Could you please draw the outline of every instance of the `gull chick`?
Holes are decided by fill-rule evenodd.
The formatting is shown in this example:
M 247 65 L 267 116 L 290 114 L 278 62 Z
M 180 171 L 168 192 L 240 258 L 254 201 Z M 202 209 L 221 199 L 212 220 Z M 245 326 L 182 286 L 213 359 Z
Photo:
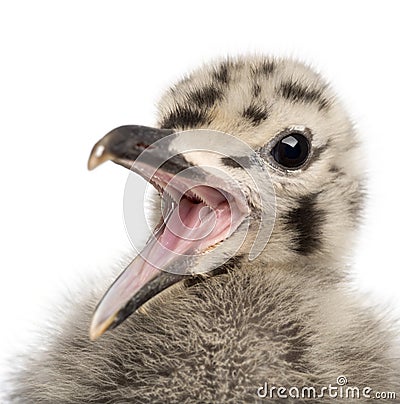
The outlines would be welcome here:
M 26 355 L 12 380 L 10 401 L 17 403 L 145 403 L 168 402 L 234 403 L 263 401 L 265 386 L 313 386 L 318 389 L 335 384 L 344 375 L 349 386 L 370 387 L 374 391 L 400 392 L 400 366 L 395 327 L 378 309 L 370 307 L 350 288 L 347 274 L 348 259 L 362 214 L 364 195 L 364 170 L 360 158 L 360 140 L 345 110 L 325 81 L 309 67 L 293 60 L 250 56 L 225 59 L 199 68 L 171 87 L 160 100 L 158 122 L 155 128 L 133 125 L 122 126 L 111 131 L 95 145 L 89 160 L 90 170 L 109 160 L 134 171 L 151 183 L 163 199 L 152 204 L 155 230 L 141 254 L 134 259 L 105 293 L 103 287 L 88 286 L 68 303 L 54 331 L 47 336 L 45 346 Z M 204 237 L 191 237 L 200 226 L 202 213 L 205 222 L 211 218 L 214 226 Z M 303 398 L 280 399 L 274 396 L 278 402 L 301 403 Z M 333 398 L 326 397 L 304 402 L 334 402 Z M 225 153 L 210 153 L 221 146 L 225 144 Z M 349 402 L 376 402 L 366 397 Z M 236 146 L 236 142 L 248 146 L 248 151 Z M 250 257 L 255 244 L 259 250 Z M 259 233 L 266 225 L 268 232 Z

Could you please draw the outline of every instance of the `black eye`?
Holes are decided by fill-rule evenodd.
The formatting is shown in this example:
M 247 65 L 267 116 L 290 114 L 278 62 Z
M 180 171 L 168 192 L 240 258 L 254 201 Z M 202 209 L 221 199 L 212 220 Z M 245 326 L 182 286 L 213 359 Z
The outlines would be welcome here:
M 295 169 L 300 167 L 304 164 L 308 157 L 310 151 L 310 147 L 308 139 L 302 134 L 297 132 L 293 132 L 282 138 L 274 147 L 271 152 L 273 157 L 278 164 L 286 168 L 291 169 Z

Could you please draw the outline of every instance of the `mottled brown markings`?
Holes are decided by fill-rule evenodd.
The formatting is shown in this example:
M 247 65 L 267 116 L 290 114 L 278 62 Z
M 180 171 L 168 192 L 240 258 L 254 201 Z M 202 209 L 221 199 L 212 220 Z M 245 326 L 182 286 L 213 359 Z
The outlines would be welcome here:
M 205 124 L 209 121 L 209 117 L 207 112 L 203 110 L 196 108 L 194 109 L 187 106 L 180 106 L 178 105 L 164 117 L 161 122 L 161 128 L 180 128 L 185 129 L 194 127 Z
M 253 103 L 244 109 L 241 116 L 247 119 L 255 126 L 259 125 L 260 123 L 268 118 L 269 114 L 269 112 L 267 108 L 264 104 L 257 104 Z
M 261 70 L 265 75 L 269 75 L 273 73 L 275 69 L 275 63 L 272 61 L 263 61 L 261 65 Z
M 315 160 L 319 159 L 321 155 L 322 154 L 328 149 L 329 145 L 330 142 L 327 142 L 327 143 L 323 145 L 318 147 L 314 147 L 312 153 L 312 159 Z
M 290 80 L 288 80 L 281 83 L 277 89 L 277 93 L 284 98 L 290 101 L 310 104 L 314 104 L 318 105 L 318 110 L 324 110 L 328 109 L 329 105 L 329 101 L 323 96 L 323 90 L 319 89 L 313 89 L 305 86 L 298 82 Z
M 266 76 L 267 77 L 271 75 L 275 70 L 275 63 L 272 61 L 262 61 L 261 63 L 251 66 L 251 72 L 253 76 L 262 75 Z
M 214 85 L 210 85 L 205 87 L 196 89 L 189 93 L 187 97 L 189 103 L 194 103 L 197 107 L 202 108 L 209 108 L 213 106 L 216 102 L 222 99 L 223 95 L 222 90 Z
M 231 67 L 231 63 L 227 61 L 221 63 L 212 74 L 213 79 L 222 84 L 226 85 L 229 83 L 231 74 L 229 68 Z
M 344 171 L 342 171 L 342 169 L 334 165 L 329 168 L 329 172 L 335 175 L 335 178 L 340 178 L 346 175 Z
M 253 97 L 257 98 L 261 93 L 261 87 L 260 82 L 263 78 L 267 78 L 273 73 L 275 69 L 275 65 L 273 61 L 263 61 L 263 62 L 253 65 L 249 68 L 254 81 L 252 88 L 252 93 Z
M 184 129 L 206 124 L 211 121 L 209 111 L 212 106 L 223 98 L 223 90 L 217 85 L 210 84 L 206 86 L 188 91 L 185 95 L 185 102 L 182 104 L 176 104 L 174 109 L 170 111 L 166 115 L 161 122 L 161 128 L 182 128 Z
M 252 164 L 251 159 L 247 156 L 234 156 L 228 157 L 230 156 L 226 156 L 221 158 L 221 162 L 226 166 L 228 166 L 234 168 L 242 168 L 247 169 L 251 168 Z
M 261 91 L 261 87 L 259 83 L 255 82 L 252 88 L 252 93 L 255 98 L 256 98 L 260 95 Z
M 297 207 L 293 209 L 283 216 L 283 221 L 287 229 L 293 234 L 292 241 L 290 248 L 294 251 L 302 255 L 308 255 L 313 253 L 322 247 L 322 238 L 323 234 L 322 227 L 325 221 L 326 213 L 318 205 L 317 200 L 319 193 L 311 193 L 311 194 L 300 197 L 297 202 Z

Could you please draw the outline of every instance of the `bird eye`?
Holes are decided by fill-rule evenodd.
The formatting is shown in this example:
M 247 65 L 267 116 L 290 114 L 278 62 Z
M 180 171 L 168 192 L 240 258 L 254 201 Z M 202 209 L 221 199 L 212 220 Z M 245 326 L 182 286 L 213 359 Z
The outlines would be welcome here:
M 278 141 L 278 142 L 273 148 L 271 152 L 274 159 L 277 163 L 285 168 L 290 169 L 296 169 L 300 167 L 304 164 L 308 157 L 310 150 L 310 145 L 308 140 L 302 133 L 296 132 L 292 132 Z

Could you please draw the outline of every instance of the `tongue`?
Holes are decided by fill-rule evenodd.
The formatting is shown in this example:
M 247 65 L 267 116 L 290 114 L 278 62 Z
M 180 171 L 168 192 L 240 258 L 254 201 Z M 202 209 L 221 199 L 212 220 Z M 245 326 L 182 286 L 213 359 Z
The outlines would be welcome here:
M 164 223 L 156 234 L 152 236 L 140 254 L 126 268 L 106 293 L 96 310 L 92 324 L 103 324 L 106 328 L 120 309 L 126 305 L 141 288 L 159 275 L 161 270 L 173 270 L 171 267 L 174 262 L 194 255 L 224 239 L 234 230 L 231 225 L 231 211 L 226 200 L 213 210 L 203 203 L 193 203 L 186 198 L 182 198 L 177 206 L 164 219 Z M 180 274 L 190 274 L 190 268 L 185 267 L 185 273 L 181 270 Z

